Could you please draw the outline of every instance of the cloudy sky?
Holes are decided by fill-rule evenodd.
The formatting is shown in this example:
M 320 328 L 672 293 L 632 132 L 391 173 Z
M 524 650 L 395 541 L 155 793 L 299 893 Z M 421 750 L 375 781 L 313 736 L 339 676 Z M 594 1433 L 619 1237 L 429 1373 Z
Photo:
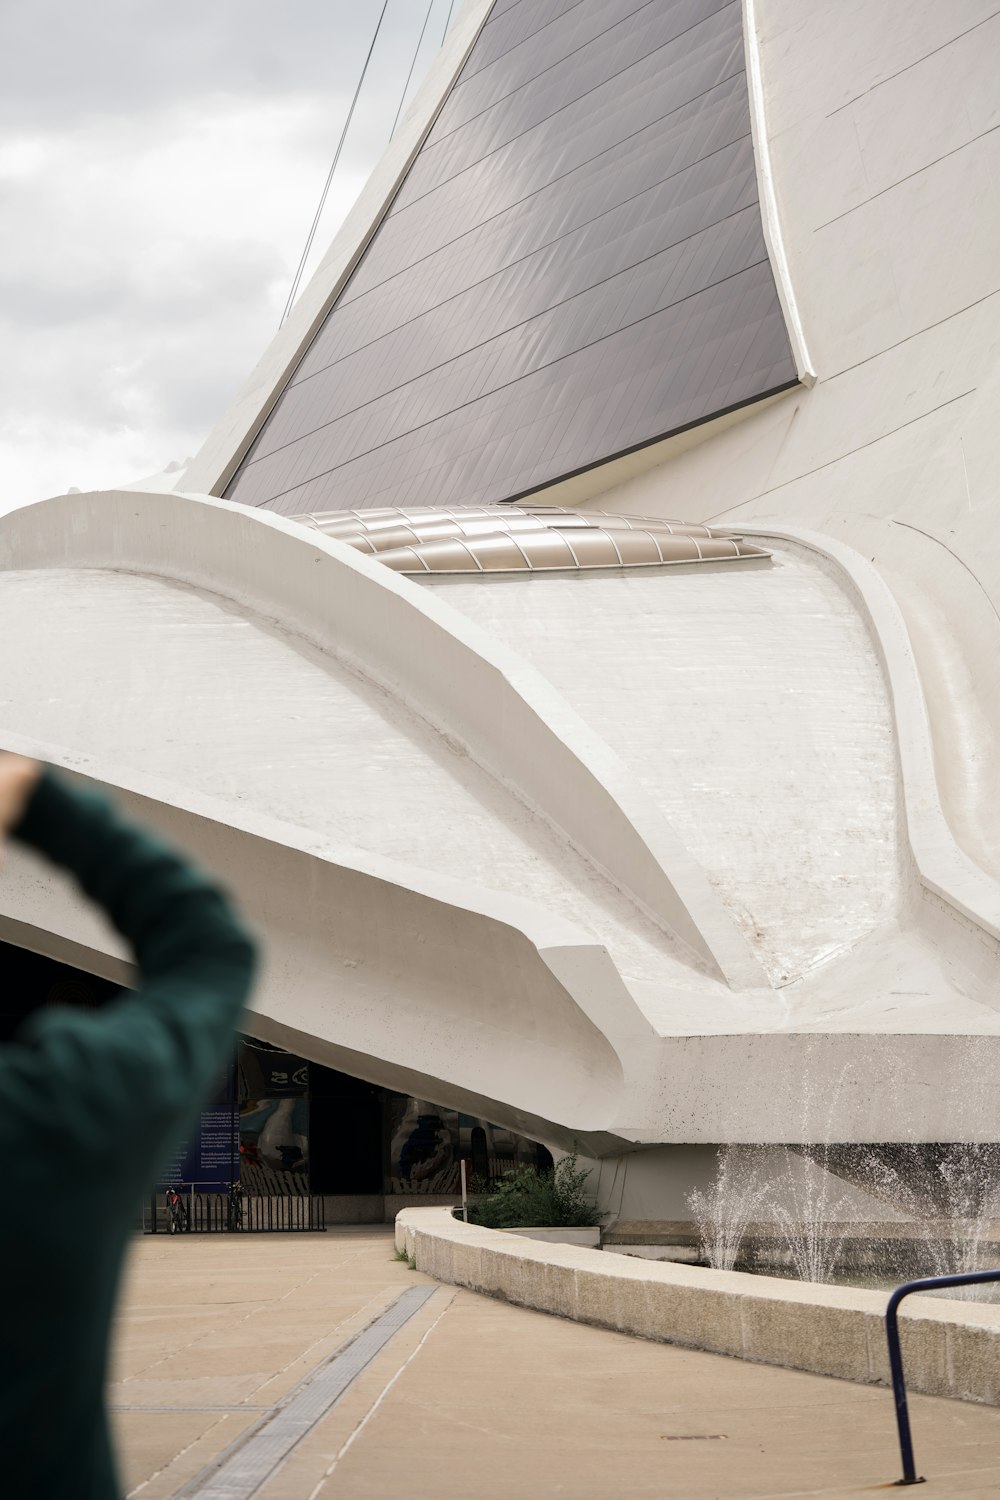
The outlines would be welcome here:
M 103 487 L 147 475 L 192 455 L 257 360 L 277 324 L 384 0 L 172 0 L 0 0 L 0 510 L 68 489 Z M 389 0 L 385 20 L 309 265 L 315 265 L 387 141 L 430 0 Z M 434 58 L 452 6 L 450 0 L 434 0 L 413 87 Z

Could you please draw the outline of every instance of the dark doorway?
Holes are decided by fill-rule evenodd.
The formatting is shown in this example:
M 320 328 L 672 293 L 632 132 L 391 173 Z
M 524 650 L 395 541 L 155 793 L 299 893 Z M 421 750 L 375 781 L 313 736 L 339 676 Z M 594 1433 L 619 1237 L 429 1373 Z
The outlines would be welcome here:
M 383 1138 L 383 1090 L 375 1085 L 315 1064 L 310 1064 L 310 1190 L 314 1193 L 337 1195 L 381 1195 L 384 1191 Z

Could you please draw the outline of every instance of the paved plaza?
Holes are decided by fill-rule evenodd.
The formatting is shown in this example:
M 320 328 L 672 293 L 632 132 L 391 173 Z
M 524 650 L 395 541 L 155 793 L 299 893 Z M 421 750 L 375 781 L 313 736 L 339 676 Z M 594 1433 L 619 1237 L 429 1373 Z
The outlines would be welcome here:
M 126 1492 L 150 1500 L 214 1494 L 222 1464 L 268 1451 L 277 1427 L 304 1412 L 301 1437 L 280 1466 L 251 1491 L 264 1500 L 518 1500 L 570 1495 L 576 1500 L 726 1500 L 854 1496 L 876 1491 L 899 1475 L 890 1394 L 886 1391 L 647 1342 L 536 1313 L 433 1282 L 396 1259 L 389 1230 L 349 1228 L 314 1236 L 145 1238 L 137 1243 L 118 1324 L 116 1361 L 110 1390 Z M 918 1396 L 911 1401 L 918 1465 L 932 1482 L 925 1495 L 974 1500 L 1000 1495 L 1000 1411 Z M 428 1296 L 319 1418 L 322 1384 L 337 1370 L 336 1353 L 418 1286 Z

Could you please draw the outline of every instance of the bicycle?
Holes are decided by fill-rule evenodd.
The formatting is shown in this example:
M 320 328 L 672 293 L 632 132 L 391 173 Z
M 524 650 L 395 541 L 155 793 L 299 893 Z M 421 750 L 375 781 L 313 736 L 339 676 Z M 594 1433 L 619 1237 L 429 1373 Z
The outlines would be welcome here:
M 188 1210 L 184 1201 L 176 1187 L 170 1186 L 165 1189 L 164 1195 L 166 1199 L 169 1234 L 187 1231 L 190 1226 Z

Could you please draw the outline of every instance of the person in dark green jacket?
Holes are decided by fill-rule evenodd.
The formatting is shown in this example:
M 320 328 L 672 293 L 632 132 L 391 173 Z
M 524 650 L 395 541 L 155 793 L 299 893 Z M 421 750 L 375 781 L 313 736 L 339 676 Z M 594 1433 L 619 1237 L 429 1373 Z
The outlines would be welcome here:
M 77 791 L 31 761 L 0 753 L 0 844 L 8 833 L 68 870 L 131 945 L 139 976 L 137 990 L 114 997 L 97 1012 L 56 1006 L 30 1012 L 0 1050 L 0 1351 L 0 1493 L 8 1500 L 119 1500 L 104 1399 L 109 1331 L 124 1258 L 140 1202 L 175 1143 L 189 1130 L 229 1053 L 239 1013 L 248 996 L 254 968 L 254 945 L 218 887 L 157 839 L 128 824 L 101 796 Z

